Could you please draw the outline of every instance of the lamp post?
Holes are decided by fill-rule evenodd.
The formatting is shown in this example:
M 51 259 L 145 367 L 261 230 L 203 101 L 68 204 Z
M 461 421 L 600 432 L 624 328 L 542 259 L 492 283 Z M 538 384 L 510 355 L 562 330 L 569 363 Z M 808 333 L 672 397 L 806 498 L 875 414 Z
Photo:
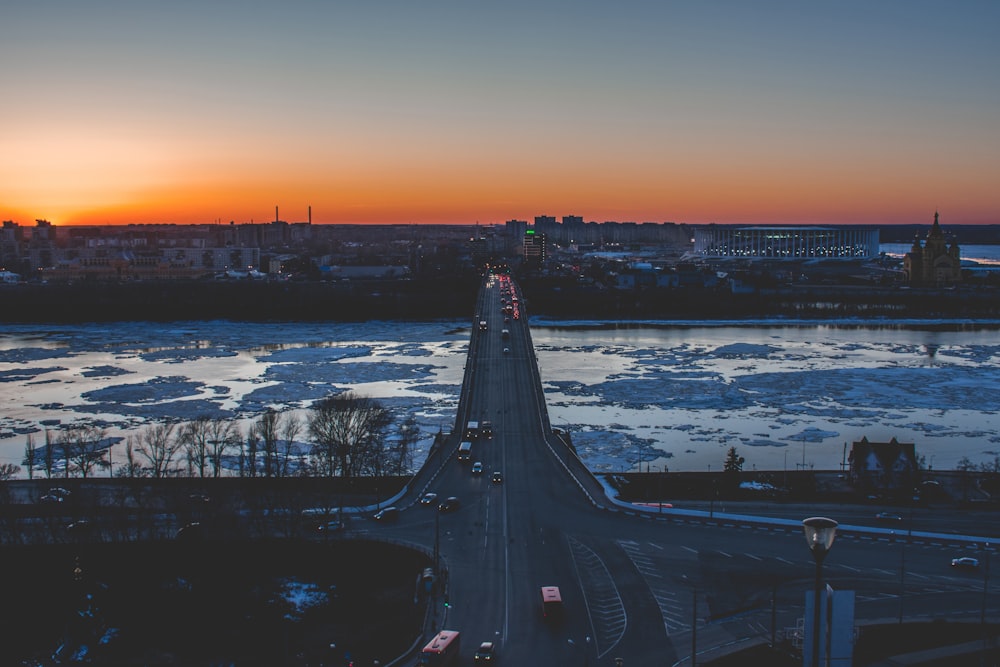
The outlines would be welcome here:
M 814 611 L 812 631 L 812 667 L 819 667 L 820 644 L 821 636 L 820 630 L 821 612 L 820 600 L 822 589 L 822 565 L 826 555 L 832 546 L 838 524 L 835 520 L 823 517 L 810 517 L 802 521 L 806 541 L 816 565 L 815 571 L 814 594 L 813 605 Z

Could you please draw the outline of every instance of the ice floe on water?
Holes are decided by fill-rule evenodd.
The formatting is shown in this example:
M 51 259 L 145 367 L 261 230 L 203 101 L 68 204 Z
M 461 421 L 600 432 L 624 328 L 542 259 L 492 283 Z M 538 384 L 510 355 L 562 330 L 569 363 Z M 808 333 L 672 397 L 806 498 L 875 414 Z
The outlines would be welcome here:
M 595 470 L 699 470 L 721 468 L 727 448 L 735 446 L 746 459 L 746 468 L 840 467 L 846 444 L 861 438 L 915 442 L 919 454 L 938 468 L 952 467 L 961 457 L 990 461 L 1000 439 L 1000 336 L 997 326 L 851 323 L 643 323 L 626 325 L 532 321 L 532 334 L 552 425 L 567 429 L 582 458 Z M 414 462 L 419 465 L 435 432 L 453 428 L 470 333 L 467 324 L 452 321 L 417 323 L 379 322 L 331 324 L 131 323 L 66 326 L 7 325 L 0 333 L 0 462 L 20 464 L 27 433 L 41 441 L 44 431 L 82 423 L 99 423 L 116 438 L 154 420 L 220 416 L 247 422 L 268 408 L 301 412 L 317 399 L 349 388 L 380 400 L 401 419 L 413 416 L 423 435 Z
M 648 323 L 610 327 L 603 323 L 534 323 L 532 331 L 552 423 L 570 430 L 589 452 L 600 450 L 604 458 L 595 457 L 591 468 L 617 470 L 703 470 L 722 465 L 728 447 L 745 448 L 746 468 L 840 467 L 851 442 L 862 439 L 913 442 L 930 465 L 949 468 L 965 455 L 975 462 L 992 459 L 988 452 L 1000 431 L 996 408 L 1000 405 L 1000 335 L 995 322 L 982 325 L 908 322 L 900 323 Z M 627 451 L 624 443 L 634 441 L 644 444 Z M 601 425 L 619 423 L 620 430 Z

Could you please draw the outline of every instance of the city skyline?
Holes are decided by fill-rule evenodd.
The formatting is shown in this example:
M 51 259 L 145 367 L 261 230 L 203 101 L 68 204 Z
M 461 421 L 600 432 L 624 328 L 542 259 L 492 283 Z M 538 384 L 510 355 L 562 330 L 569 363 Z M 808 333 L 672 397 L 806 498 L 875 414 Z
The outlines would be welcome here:
M 26 224 L 39 217 L 60 224 L 263 222 L 276 218 L 319 223 L 495 223 L 544 215 L 581 215 L 584 219 L 699 224 L 920 224 L 936 209 L 951 224 L 1000 223 L 1000 49 L 994 37 L 1000 6 L 989 1 L 844 3 L 826 7 L 783 2 L 510 3 L 486 7 L 457 3 L 348 5 L 308 1 L 252 8 L 232 2 L 125 3 L 102 0 L 84 5 L 52 0 L 0 9 L 9 36 L 0 45 L 0 84 L 8 96 L 0 115 L 0 217 Z

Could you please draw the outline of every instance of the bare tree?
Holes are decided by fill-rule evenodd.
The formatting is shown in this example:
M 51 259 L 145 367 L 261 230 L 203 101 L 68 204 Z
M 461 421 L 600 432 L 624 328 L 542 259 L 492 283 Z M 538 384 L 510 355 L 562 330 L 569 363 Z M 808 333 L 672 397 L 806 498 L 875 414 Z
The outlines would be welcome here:
M 145 472 L 136 459 L 135 454 L 135 443 L 133 435 L 129 435 L 126 439 L 125 446 L 125 455 L 126 457 L 125 464 L 119 467 L 116 476 L 124 478 L 132 478 L 145 476 Z
M 302 424 L 294 413 L 288 412 L 284 412 L 280 427 L 280 433 L 283 444 L 282 455 L 280 459 L 280 467 L 279 476 L 288 476 L 291 458 L 295 440 L 302 428 Z
M 388 448 L 385 473 L 392 475 L 402 475 L 408 473 L 412 465 L 413 448 L 419 438 L 420 432 L 415 418 L 411 415 L 399 425 L 398 430 L 393 440 L 392 446 Z
M 148 469 L 152 477 L 161 478 L 169 475 L 171 463 L 183 444 L 180 439 L 174 437 L 175 424 L 170 423 L 147 425 L 138 435 L 139 444 L 137 452 L 143 456 L 149 464 Z
M 20 466 L 10 463 L 2 463 L 0 466 L 0 481 L 8 480 L 14 478 L 20 471 Z
M 45 431 L 45 446 L 43 458 L 44 471 L 46 478 L 51 478 L 54 470 L 54 446 L 50 432 L 47 428 Z
M 240 445 L 241 437 L 239 430 L 231 420 L 220 418 L 213 418 L 208 425 L 208 432 L 209 461 L 211 465 L 214 479 L 220 477 L 223 460 L 227 451 Z
M 71 468 L 79 472 L 83 478 L 87 478 L 94 467 L 106 467 L 108 462 L 104 459 L 109 444 L 106 437 L 107 432 L 105 428 L 89 424 L 71 427 L 60 434 L 58 441 L 64 455 L 67 477 Z
M 255 431 L 258 435 L 262 445 L 263 457 L 263 476 L 268 477 L 277 476 L 277 450 L 280 414 L 273 409 L 269 408 L 255 422 Z
M 308 429 L 314 444 L 312 452 L 320 468 L 331 478 L 339 470 L 341 476 L 349 478 L 359 475 L 363 470 L 380 470 L 380 454 L 385 435 L 385 430 L 391 421 L 388 411 L 375 400 L 364 396 L 358 396 L 350 391 L 320 400 L 314 405 L 308 420 Z
M 26 468 L 29 480 L 33 479 L 34 469 L 36 464 L 37 452 L 34 442 L 33 434 L 29 433 L 26 437 L 24 456 L 22 463 Z
M 245 465 L 241 465 L 241 472 L 247 476 L 253 478 L 257 477 L 257 459 L 260 446 L 260 440 L 256 429 L 256 425 L 251 425 L 248 430 L 246 437 L 246 444 L 245 448 L 241 454 L 241 458 L 245 458 Z
M 210 454 L 211 420 L 208 416 L 201 416 L 192 421 L 182 425 L 178 438 L 182 441 L 185 452 L 187 462 L 192 471 L 197 471 L 199 477 L 205 478 Z

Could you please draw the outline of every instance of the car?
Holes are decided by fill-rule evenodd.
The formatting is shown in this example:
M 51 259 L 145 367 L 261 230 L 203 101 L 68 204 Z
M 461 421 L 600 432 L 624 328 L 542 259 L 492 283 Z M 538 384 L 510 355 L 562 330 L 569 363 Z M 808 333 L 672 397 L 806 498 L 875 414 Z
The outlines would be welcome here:
M 72 495 L 70 491 L 62 487 L 53 487 L 46 493 L 39 498 L 39 502 L 43 504 L 58 504 L 68 501 Z
M 494 471 L 492 474 L 492 483 L 497 484 L 501 484 L 503 481 L 503 477 L 501 471 Z
M 876 514 L 876 519 L 880 521 L 893 522 L 897 522 L 902 520 L 901 516 L 897 514 L 886 512 L 880 512 Z
M 494 642 L 482 642 L 474 655 L 474 663 L 492 663 L 496 655 Z
M 457 510 L 460 506 L 459 498 L 453 496 L 447 498 L 438 505 L 439 512 L 449 512 Z
M 478 461 L 473 463 L 471 470 L 472 474 L 478 475 L 483 473 L 483 466 L 482 462 Z
M 78 535 L 86 533 L 90 531 L 92 527 L 91 523 L 86 519 L 79 519 L 71 523 L 66 526 L 67 531 L 74 535 Z
M 960 569 L 977 569 L 979 566 L 979 560 L 972 557 L 960 557 L 951 559 L 951 566 Z
M 333 532 L 342 530 L 346 528 L 346 526 L 344 522 L 340 520 L 332 520 L 318 525 L 317 530 L 321 532 L 330 531 L 328 532 Z
M 425 505 L 430 505 L 434 503 L 437 498 L 437 493 L 432 492 L 428 492 L 423 495 L 420 500 L 420 504 Z
M 510 348 L 506 347 L 503 348 L 503 353 L 505 354 L 509 354 L 510 352 Z
M 386 507 L 375 514 L 374 519 L 378 521 L 383 521 L 387 522 L 396 520 L 398 517 L 398 509 L 395 507 Z

